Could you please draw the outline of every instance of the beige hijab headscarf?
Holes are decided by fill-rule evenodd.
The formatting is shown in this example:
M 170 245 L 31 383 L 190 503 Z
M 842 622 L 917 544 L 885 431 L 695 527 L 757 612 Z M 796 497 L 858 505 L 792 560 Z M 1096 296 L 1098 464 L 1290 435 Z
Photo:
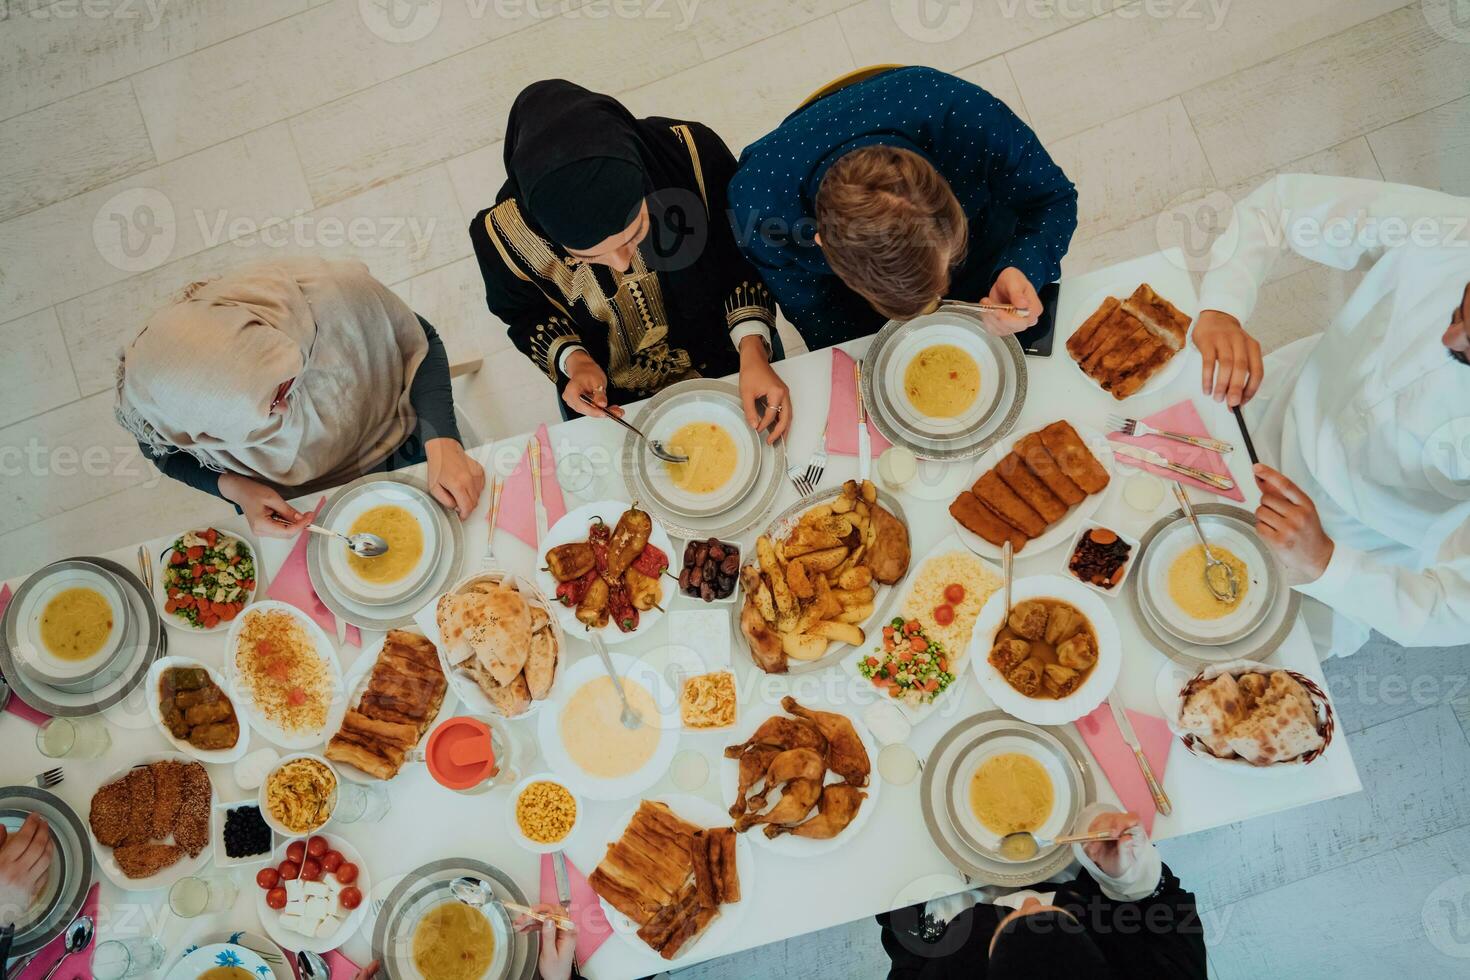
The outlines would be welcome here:
M 156 455 L 186 451 L 211 470 L 241 474 L 299 493 L 349 481 L 375 467 L 401 444 L 417 424 L 408 389 L 429 348 L 425 332 L 411 309 L 356 262 L 294 257 L 251 265 L 204 285 L 152 316 L 119 357 L 116 413 L 119 421 Z M 270 412 L 279 385 L 294 378 L 281 411 Z

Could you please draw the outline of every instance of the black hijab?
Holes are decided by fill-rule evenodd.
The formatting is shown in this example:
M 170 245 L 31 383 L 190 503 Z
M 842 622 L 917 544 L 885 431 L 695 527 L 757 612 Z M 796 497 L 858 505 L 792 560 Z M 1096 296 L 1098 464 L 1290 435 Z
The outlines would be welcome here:
M 497 200 L 515 197 L 527 221 L 562 248 L 587 249 L 629 227 L 650 190 L 660 162 L 657 144 L 668 141 L 667 130 L 635 118 L 620 102 L 560 78 L 530 84 L 514 101 L 507 123 L 505 161 L 508 178 Z

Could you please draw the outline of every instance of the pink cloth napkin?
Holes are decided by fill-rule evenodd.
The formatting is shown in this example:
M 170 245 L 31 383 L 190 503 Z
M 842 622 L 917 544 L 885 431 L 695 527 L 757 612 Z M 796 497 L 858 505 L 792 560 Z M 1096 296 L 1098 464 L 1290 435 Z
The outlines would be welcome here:
M 538 547 L 529 447 L 504 483 L 496 530 L 506 530 L 534 549 Z M 536 436 L 541 446 L 540 454 L 542 497 L 547 514 L 548 527 L 553 526 L 567 511 L 556 475 L 555 458 L 552 453 L 547 426 L 543 424 L 537 428 Z
M 1156 808 L 1132 750 L 1123 739 L 1107 702 L 1076 722 L 1077 727 L 1092 754 L 1104 772 L 1124 808 L 1139 815 L 1145 830 L 1151 834 L 1156 814 Z M 1162 718 L 1129 710 L 1128 715 L 1157 780 L 1164 785 L 1166 767 L 1173 735 Z
M 1188 465 L 1212 474 L 1234 477 L 1220 454 L 1191 445 L 1157 436 L 1129 437 L 1116 432 L 1107 436 L 1112 441 L 1134 445 L 1157 452 L 1172 462 Z M 1151 427 L 1190 435 L 1213 437 L 1206 427 L 1192 401 L 1186 399 L 1141 420 Z M 1117 462 L 1140 468 L 1164 479 L 1174 481 L 1237 501 L 1244 501 L 1244 496 L 1238 485 L 1232 491 L 1222 491 L 1209 485 L 1155 466 L 1121 456 L 1114 456 Z
M 306 555 L 310 532 L 301 531 L 288 557 L 274 575 L 267 590 L 267 597 L 293 605 L 309 616 L 330 636 L 336 636 L 336 618 L 321 600 L 310 580 Z M 356 626 L 348 625 L 346 632 L 347 642 L 351 645 L 361 647 L 361 634 Z M 324 495 L 313 508 L 313 513 L 319 513 L 327 500 Z
M 566 862 L 571 894 L 570 915 L 577 928 L 576 959 L 579 966 L 583 966 L 611 934 L 612 929 L 598 897 L 577 867 L 568 858 Z M 541 903 L 555 905 L 559 903 L 555 881 L 553 858 L 550 854 L 543 854 L 541 860 Z
M 26 968 L 12 980 L 40 980 L 55 964 L 64 951 L 65 935 L 64 931 L 36 953 Z M 61 980 L 72 978 L 91 977 L 93 956 L 98 943 L 95 939 L 85 949 L 68 957 L 56 975 Z M 91 917 L 95 924 L 98 920 L 98 907 L 99 883 L 93 883 L 80 912 Z
M 853 358 L 840 349 L 833 348 L 826 446 L 829 452 L 849 456 L 857 455 L 857 392 Z M 870 418 L 868 426 L 872 458 L 876 458 L 890 447 L 890 443 L 878 432 Z
M 21 700 L 20 696 L 13 692 L 6 708 L 9 712 L 35 724 L 39 725 L 49 720 L 50 716 L 31 707 Z M 13 594 L 9 584 L 0 586 L 0 615 L 2 617 L 10 602 Z

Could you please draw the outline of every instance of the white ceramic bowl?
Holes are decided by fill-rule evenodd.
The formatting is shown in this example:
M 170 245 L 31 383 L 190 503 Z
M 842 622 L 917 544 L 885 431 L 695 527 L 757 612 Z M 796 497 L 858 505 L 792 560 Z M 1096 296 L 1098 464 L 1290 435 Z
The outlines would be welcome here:
M 757 476 L 760 458 L 760 445 L 740 412 L 729 402 L 718 399 L 699 399 L 680 402 L 671 406 L 647 433 L 648 438 L 669 445 L 675 433 L 687 424 L 708 423 L 722 428 L 735 446 L 736 460 L 732 475 L 722 486 L 708 493 L 696 493 L 680 487 L 674 482 L 668 463 L 649 459 L 648 472 L 651 483 L 664 498 L 682 513 L 695 516 L 711 516 L 722 513 L 748 493 Z
M 333 515 L 329 529 L 344 534 L 350 534 L 353 523 L 365 512 L 378 506 L 397 506 L 408 512 L 419 524 L 424 548 L 413 568 L 401 578 L 390 583 L 374 583 L 363 578 L 354 571 L 348 561 L 349 549 L 345 542 L 330 542 L 325 556 L 336 585 L 352 599 L 370 605 L 390 604 L 410 595 L 423 584 L 437 563 L 439 553 L 438 522 L 429 508 L 437 505 L 415 488 L 389 481 L 373 484 L 373 489 L 355 496 Z
M 1121 595 L 1133 568 L 1140 556 L 1140 544 L 1138 540 L 1112 527 L 1092 521 L 1085 521 L 1073 538 L 1071 544 L 1065 552 L 1060 565 L 1062 574 L 1077 581 L 1084 586 L 1106 597 Z M 1131 548 L 1123 567 L 1123 573 L 1118 582 L 1108 589 L 1081 579 L 1070 570 L 1070 561 L 1085 533 L 1095 529 L 1109 530 Z
M 283 756 L 272 768 L 260 785 L 258 796 L 258 803 L 261 814 L 266 823 L 280 837 L 294 839 L 320 833 L 322 829 L 330 824 L 332 814 L 337 804 L 340 790 L 341 776 L 333 765 L 322 756 L 311 753 L 300 752 Z M 267 804 L 267 789 L 273 775 L 288 763 L 302 759 L 313 760 L 325 766 L 332 774 L 336 782 L 330 795 L 327 818 L 318 826 L 305 831 L 295 831 L 282 824 L 272 813 Z
M 1063 699 L 1030 698 L 1017 691 L 989 661 L 990 652 L 1005 615 L 1004 590 L 995 592 L 983 607 L 973 630 L 968 655 L 984 693 L 1003 711 L 1023 721 L 1039 725 L 1059 725 L 1077 720 L 1099 706 L 1116 684 L 1122 661 L 1121 639 L 1114 617 L 1101 596 L 1070 576 L 1034 576 L 1013 581 L 1012 603 L 1038 598 L 1053 598 L 1074 606 L 1089 620 L 1097 636 L 1099 652 L 1098 661 L 1082 685 Z
M 950 811 L 952 819 L 957 818 L 962 833 L 984 846 L 989 857 L 996 860 L 1009 860 L 999 852 L 1002 837 L 981 824 L 970 803 L 970 786 L 975 772 L 988 760 L 1002 754 L 1021 754 L 1033 759 L 1045 770 L 1051 782 L 1054 795 L 1053 805 L 1048 818 L 1032 832 L 1038 837 L 1051 839 L 1067 832 L 1067 818 L 1071 810 L 1071 781 L 1059 758 L 1033 740 L 1013 735 L 1005 735 L 983 742 L 959 761 L 950 789 Z
M 233 748 L 219 750 L 204 750 L 174 736 L 165 723 L 161 712 L 160 689 L 163 673 L 170 668 L 202 668 L 226 696 L 230 697 L 224 678 L 215 669 L 189 657 L 168 656 L 159 659 L 151 666 L 145 683 L 146 701 L 150 717 L 163 735 L 177 750 L 202 762 L 212 764 L 232 763 L 239 760 L 248 749 L 250 725 L 238 706 L 234 705 L 240 733 Z
M 534 853 L 543 854 L 564 850 L 582 825 L 585 812 L 585 805 L 576 792 L 561 779 L 550 773 L 540 773 L 523 778 L 512 790 L 507 808 L 507 822 L 512 836 L 521 847 Z M 542 782 L 551 783 L 561 787 L 571 794 L 576 810 L 572 827 L 561 840 L 547 844 L 536 842 L 524 833 L 517 818 L 517 808 L 521 794 L 533 784 Z
M 17 631 L 21 639 L 16 649 L 18 666 L 37 681 L 67 692 L 86 692 L 104 683 L 102 676 L 113 664 L 121 650 L 129 608 L 115 578 L 102 568 L 72 568 L 55 571 L 28 593 L 18 613 Z M 81 661 L 64 660 L 50 651 L 41 639 L 41 622 L 47 605 L 61 593 L 71 588 L 87 588 L 99 594 L 109 607 L 112 619 L 110 632 L 95 654 Z

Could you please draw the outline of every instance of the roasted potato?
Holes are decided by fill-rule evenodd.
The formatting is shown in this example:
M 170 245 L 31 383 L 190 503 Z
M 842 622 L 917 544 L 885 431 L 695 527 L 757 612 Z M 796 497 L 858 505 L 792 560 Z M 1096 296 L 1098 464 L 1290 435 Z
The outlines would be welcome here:
M 831 619 L 836 616 L 842 609 L 841 603 L 833 596 L 829 582 L 822 576 L 814 580 L 815 588 L 815 595 L 810 607 L 815 611 L 815 621 Z
M 810 661 L 818 659 L 826 652 L 829 642 L 825 637 L 793 633 L 788 633 L 781 636 L 782 650 L 787 657 L 805 661 Z
M 860 490 L 863 501 L 869 504 L 874 504 L 877 500 L 877 492 L 876 487 L 871 480 L 863 480 L 861 484 Z
M 851 511 L 854 505 L 854 499 L 843 495 L 835 500 L 829 505 L 833 514 L 845 514 Z
M 838 588 L 848 591 L 864 588 L 872 583 L 872 572 L 865 566 L 860 566 L 842 571 L 837 582 Z
M 874 607 L 872 603 L 860 606 L 856 606 L 843 610 L 836 618 L 839 623 L 862 623 L 873 615 Z
M 825 621 L 814 624 L 807 632 L 811 635 L 821 636 L 832 642 L 851 644 L 855 646 L 861 646 L 865 641 L 865 634 L 859 626 L 839 621 Z
M 829 528 L 804 525 L 797 526 L 783 543 L 783 550 L 789 561 L 813 552 L 839 547 L 843 544 L 841 537 Z
M 846 546 L 840 545 L 803 555 L 803 560 L 809 575 L 815 573 L 826 573 L 837 567 L 848 557 L 849 550 Z
M 774 600 L 779 622 L 780 617 L 789 617 L 793 619 L 799 614 L 797 600 L 787 585 L 784 570 L 777 560 L 772 543 L 768 537 L 762 536 L 757 539 L 757 555 L 760 566 L 765 578 L 769 583 L 771 594 Z
M 798 600 L 808 600 L 814 597 L 815 591 L 813 583 L 807 574 L 806 567 L 802 560 L 798 559 L 790 562 L 786 568 L 786 579 L 788 587 Z
M 875 598 L 875 589 L 870 585 L 858 589 L 850 590 L 833 590 L 831 594 L 835 597 L 844 609 L 848 609 L 865 605 L 872 605 Z

